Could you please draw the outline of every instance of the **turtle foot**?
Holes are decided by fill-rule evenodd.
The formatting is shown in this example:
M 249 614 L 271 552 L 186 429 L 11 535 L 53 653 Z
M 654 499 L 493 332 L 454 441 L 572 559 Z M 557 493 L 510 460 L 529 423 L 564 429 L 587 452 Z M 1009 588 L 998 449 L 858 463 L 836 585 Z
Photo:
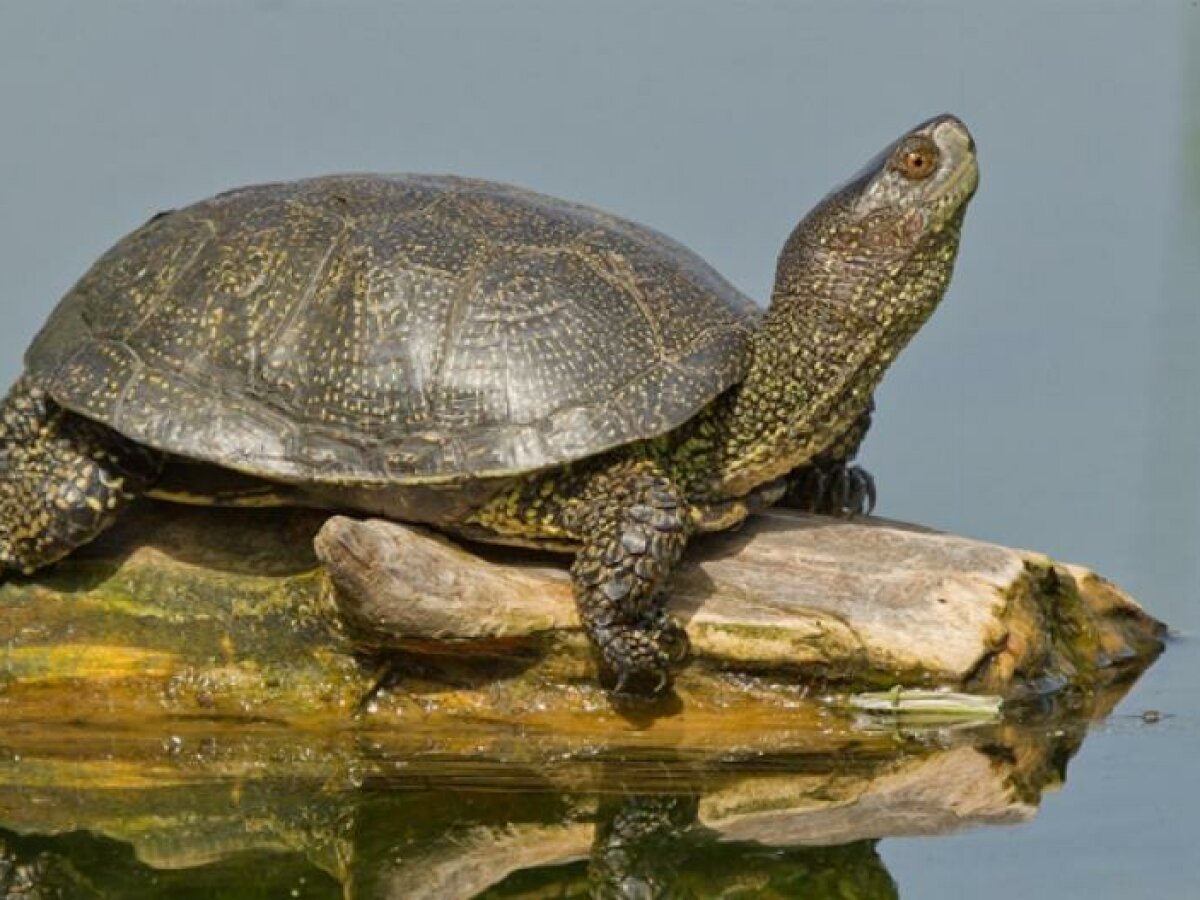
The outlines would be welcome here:
M 655 639 L 645 632 L 624 629 L 597 635 L 597 646 L 610 691 L 615 695 L 637 697 L 657 696 L 668 690 L 672 684 L 670 658 Z
M 672 665 L 677 666 L 686 661 L 690 654 L 691 648 L 690 639 L 686 631 L 676 618 L 663 609 L 659 608 L 653 611 L 651 620 L 648 624 L 647 632 L 657 645 L 665 654 Z
M 848 518 L 861 515 L 870 515 L 876 506 L 877 496 L 875 480 L 867 470 L 859 466 L 842 463 L 827 463 L 821 462 L 802 468 L 792 474 L 788 490 L 780 505 L 815 513 Z

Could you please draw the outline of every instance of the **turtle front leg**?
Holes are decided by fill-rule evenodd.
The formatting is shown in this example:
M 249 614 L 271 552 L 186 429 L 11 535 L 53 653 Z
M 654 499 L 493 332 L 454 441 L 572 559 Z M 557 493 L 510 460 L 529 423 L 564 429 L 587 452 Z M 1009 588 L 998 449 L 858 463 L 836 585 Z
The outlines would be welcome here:
M 655 463 L 640 460 L 618 464 L 595 475 L 575 506 L 572 524 L 582 543 L 571 569 L 577 606 L 583 626 L 605 666 L 615 678 L 615 693 L 657 693 L 669 687 L 671 662 L 687 653 L 687 635 L 666 610 L 662 589 L 681 556 L 694 527 L 685 495 Z
M 111 430 L 61 409 L 39 388 L 23 377 L 15 384 L 0 406 L 0 573 L 11 569 L 28 574 L 61 558 L 98 535 L 113 522 L 120 508 L 151 485 L 161 471 L 161 455 L 128 441 Z

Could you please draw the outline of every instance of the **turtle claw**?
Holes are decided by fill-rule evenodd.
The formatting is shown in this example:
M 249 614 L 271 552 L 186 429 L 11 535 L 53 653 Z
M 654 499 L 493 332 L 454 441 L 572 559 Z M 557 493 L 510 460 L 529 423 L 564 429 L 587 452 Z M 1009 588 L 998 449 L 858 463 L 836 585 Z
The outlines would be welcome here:
M 861 477 L 865 493 L 866 504 L 865 509 L 865 515 L 869 516 L 873 514 L 877 503 L 877 489 L 874 477 L 866 470 L 860 467 L 856 466 L 852 469 Z
M 824 505 L 828 494 L 830 477 L 822 466 L 814 466 L 807 471 L 807 483 L 798 489 L 809 496 L 812 511 L 819 511 Z
M 836 511 L 847 510 L 851 508 L 851 478 L 849 477 L 850 469 L 844 470 L 846 477 L 838 477 L 834 479 L 834 486 L 836 494 L 836 501 L 832 508 Z
M 796 473 L 784 499 L 783 505 L 819 514 L 850 518 L 861 515 L 870 515 L 875 509 L 877 501 L 877 490 L 875 480 L 868 471 L 861 466 L 822 462 L 804 468 Z
M 662 652 L 666 654 L 667 659 L 672 666 L 679 666 L 689 657 L 691 649 L 690 639 L 686 631 L 671 614 L 660 608 L 655 612 L 647 630 Z
M 679 627 L 676 631 L 660 639 L 660 645 L 666 654 L 669 661 L 673 666 L 679 666 L 689 658 L 691 653 L 691 644 L 690 639 L 685 630 Z
M 642 699 L 648 697 L 654 697 L 663 694 L 672 682 L 668 673 L 665 669 L 657 673 L 657 680 L 653 687 L 647 691 L 637 687 L 631 688 L 630 681 L 637 682 L 644 673 L 631 671 L 627 671 L 620 674 L 612 690 L 612 694 L 617 697 Z
M 642 697 L 652 697 L 663 693 L 671 684 L 669 657 L 651 636 L 640 630 L 629 630 L 612 634 L 599 650 L 607 668 L 616 676 L 614 685 L 611 690 L 614 695 Z
M 842 467 L 836 477 L 841 484 L 840 506 L 832 513 L 850 518 L 861 515 L 871 515 L 874 510 L 877 499 L 877 490 L 873 476 L 865 469 L 857 465 Z

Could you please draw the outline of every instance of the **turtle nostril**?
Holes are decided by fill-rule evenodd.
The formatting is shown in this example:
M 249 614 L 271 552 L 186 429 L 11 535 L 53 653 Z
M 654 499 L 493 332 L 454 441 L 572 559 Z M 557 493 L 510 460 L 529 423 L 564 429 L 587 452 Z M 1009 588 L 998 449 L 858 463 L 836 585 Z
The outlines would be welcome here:
M 950 114 L 946 114 L 939 118 L 942 125 L 947 126 L 960 133 L 961 137 L 965 137 L 968 151 L 974 154 L 976 147 L 974 137 L 963 121 L 956 116 Z

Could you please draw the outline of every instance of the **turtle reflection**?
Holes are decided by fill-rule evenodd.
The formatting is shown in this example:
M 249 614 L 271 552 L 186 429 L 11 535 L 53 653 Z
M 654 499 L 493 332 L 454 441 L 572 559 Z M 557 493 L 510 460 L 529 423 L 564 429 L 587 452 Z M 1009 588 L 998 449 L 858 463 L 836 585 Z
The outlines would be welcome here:
M 385 851 L 380 846 L 369 856 L 387 861 L 381 868 L 364 867 L 356 873 L 353 896 L 380 898 L 591 898 L 602 900 L 738 896 L 839 898 L 850 896 L 872 900 L 899 896 L 872 839 L 831 847 L 773 847 L 757 841 L 723 841 L 720 834 L 698 820 L 699 797 L 662 794 L 632 794 L 600 797 L 592 812 L 572 819 L 571 802 L 558 807 L 566 818 L 550 828 L 535 819 L 537 807 L 544 811 L 557 804 L 547 798 L 525 797 L 507 822 L 460 822 L 432 846 L 412 843 Z M 483 795 L 458 795 L 455 802 L 475 814 L 496 801 Z M 366 832 L 383 825 L 374 816 L 363 822 Z M 390 818 L 388 812 L 385 804 L 374 811 L 379 818 Z

